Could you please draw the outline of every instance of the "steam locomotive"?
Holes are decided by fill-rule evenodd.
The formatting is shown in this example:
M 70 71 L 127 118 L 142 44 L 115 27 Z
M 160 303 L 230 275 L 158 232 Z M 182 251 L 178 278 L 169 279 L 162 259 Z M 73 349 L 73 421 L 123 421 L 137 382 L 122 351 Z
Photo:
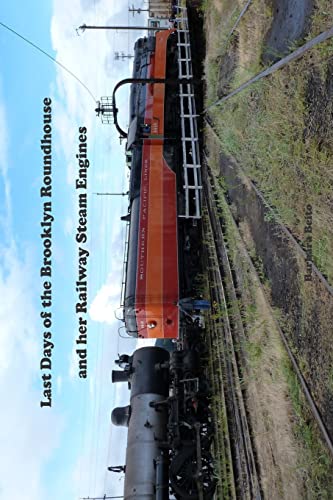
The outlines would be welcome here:
M 132 356 L 122 355 L 116 362 L 121 369 L 112 373 L 112 382 L 126 382 L 131 392 L 130 405 L 112 410 L 112 423 L 129 427 L 125 467 L 110 467 L 112 471 L 125 470 L 125 499 L 165 500 L 172 496 L 185 500 L 209 500 L 214 496 L 215 484 L 210 448 L 213 431 L 213 423 L 209 408 L 209 385 L 205 376 L 202 357 L 205 353 L 204 333 L 192 298 L 196 295 L 195 279 L 200 270 L 201 251 L 200 204 L 200 170 L 193 90 L 190 81 L 183 78 L 184 72 L 180 60 L 185 60 L 185 70 L 189 70 L 191 63 L 180 55 L 182 49 L 189 55 L 189 39 L 180 40 L 174 28 L 136 41 L 134 65 L 130 99 L 130 124 L 127 136 L 126 153 L 130 166 L 129 210 L 123 218 L 129 229 L 123 297 L 123 319 L 127 333 L 133 337 L 155 338 L 162 342 L 173 342 L 169 350 L 159 347 L 147 347 L 136 350 Z
M 199 352 L 203 346 L 196 328 L 192 325 L 188 333 L 191 342 L 182 350 L 169 351 L 159 347 L 146 347 L 136 350 L 132 356 L 122 356 L 116 361 L 124 369 L 112 372 L 112 382 L 127 382 L 131 392 L 130 405 L 114 409 L 112 413 L 112 424 L 128 426 L 125 478 L 124 499 L 167 500 L 172 493 L 176 498 L 184 500 L 208 500 L 213 498 L 216 483 L 210 449 L 213 432 L 213 424 L 208 402 L 209 395 L 208 384 L 200 368 Z

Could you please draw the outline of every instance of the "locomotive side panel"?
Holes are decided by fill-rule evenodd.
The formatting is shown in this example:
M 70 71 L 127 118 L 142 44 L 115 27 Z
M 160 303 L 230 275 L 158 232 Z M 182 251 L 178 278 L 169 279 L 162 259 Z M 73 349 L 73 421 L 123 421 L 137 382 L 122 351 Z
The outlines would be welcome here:
M 136 84 L 132 94 L 137 96 L 136 115 L 132 113 L 131 117 L 139 122 L 137 133 L 140 137 L 133 146 L 133 156 L 130 189 L 130 195 L 134 200 L 139 190 L 140 204 L 139 220 L 137 216 L 136 205 L 132 200 L 131 215 L 131 223 L 125 297 L 125 308 L 124 313 L 126 326 L 129 334 L 141 337 L 158 338 L 177 338 L 179 331 L 179 313 L 177 304 L 179 297 L 178 245 L 177 220 L 177 182 L 175 173 L 164 157 L 165 141 L 165 84 L 147 84 L 144 96 Z M 149 61 L 146 71 L 147 78 L 163 78 L 167 77 L 168 43 L 173 31 L 157 33 L 155 52 L 149 54 L 149 58 L 142 52 L 140 57 L 145 61 Z M 142 118 L 142 101 L 145 105 L 144 118 Z M 134 277 L 134 265 L 137 259 L 137 269 Z M 136 318 L 136 333 L 134 329 L 134 313 Z M 136 61 L 135 66 L 137 75 L 139 64 Z M 136 280 L 135 291 L 133 295 L 134 280 Z M 137 233 L 137 244 L 135 249 L 135 237 Z
M 135 302 L 136 276 L 138 256 L 138 237 L 140 209 L 141 174 L 142 168 L 142 144 L 138 143 L 132 150 L 131 168 L 129 186 L 129 197 L 130 207 L 129 211 L 130 221 L 129 241 L 127 258 L 126 279 L 124 302 L 124 319 L 127 333 L 132 336 L 138 336 Z M 153 37 L 139 39 L 136 43 L 134 49 L 133 78 L 146 78 L 148 74 L 148 69 L 155 46 L 155 42 Z M 130 94 L 129 119 L 130 123 L 136 120 L 138 128 L 143 125 L 146 106 L 146 85 L 132 84 Z

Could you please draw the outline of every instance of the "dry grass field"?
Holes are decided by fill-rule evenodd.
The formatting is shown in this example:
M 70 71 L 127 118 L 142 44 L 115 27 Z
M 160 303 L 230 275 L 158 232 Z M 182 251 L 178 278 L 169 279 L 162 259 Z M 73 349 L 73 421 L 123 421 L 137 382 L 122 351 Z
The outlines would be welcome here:
M 300 60 L 275 73 L 272 77 L 261 81 L 211 112 L 219 128 L 224 152 L 235 158 L 258 185 L 275 209 L 277 215 L 292 231 L 301 243 L 307 235 L 304 233 L 306 206 L 311 204 L 313 213 L 312 234 L 313 243 L 312 248 L 313 260 L 329 281 L 333 284 L 333 169 L 332 165 L 333 137 L 332 131 L 333 103 L 333 43 L 332 39 L 309 52 Z M 207 104 L 226 94 L 263 69 L 263 54 L 274 53 L 274 47 L 266 47 L 267 34 L 273 18 L 272 3 L 264 0 L 257 0 L 252 3 L 233 35 L 228 36 L 240 7 L 236 8 L 234 2 L 216 0 L 207 4 L 207 38 L 208 56 L 206 61 L 207 93 Z M 333 25 L 333 1 L 316 1 L 316 9 L 311 19 L 311 26 L 306 38 L 311 38 Z

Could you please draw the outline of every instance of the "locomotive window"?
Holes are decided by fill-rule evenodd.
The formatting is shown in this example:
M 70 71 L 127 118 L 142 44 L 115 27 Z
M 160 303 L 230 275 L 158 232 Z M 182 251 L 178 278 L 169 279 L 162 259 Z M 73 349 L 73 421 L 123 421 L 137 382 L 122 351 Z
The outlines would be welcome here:
M 150 26 L 154 28 L 158 28 L 160 26 L 160 22 L 158 21 L 152 21 L 151 19 L 150 24 Z

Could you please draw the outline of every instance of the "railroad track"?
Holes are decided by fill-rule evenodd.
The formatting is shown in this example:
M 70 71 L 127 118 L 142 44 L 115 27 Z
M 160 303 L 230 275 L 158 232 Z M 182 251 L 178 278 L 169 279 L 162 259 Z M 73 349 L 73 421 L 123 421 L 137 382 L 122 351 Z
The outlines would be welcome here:
M 244 333 L 240 312 L 237 308 L 237 294 L 221 226 L 219 219 L 215 196 L 210 183 L 206 178 L 204 184 L 205 203 L 203 220 L 207 251 L 207 265 L 209 278 L 211 299 L 214 311 L 210 334 L 210 348 L 212 360 L 212 373 L 213 381 L 217 393 L 221 395 L 220 401 L 215 401 L 215 410 L 220 416 L 219 424 L 222 428 L 222 442 L 215 442 L 215 454 L 218 458 L 218 472 L 222 480 L 220 496 L 226 498 L 258 499 L 262 498 L 259 478 L 243 394 L 241 381 L 244 367 L 244 355 L 240 348 Z M 232 303 L 232 314 L 228 313 Z
M 276 320 L 275 324 L 280 335 L 281 339 L 298 380 L 303 391 L 304 396 L 307 401 L 314 420 L 332 457 L 333 455 L 333 442 L 327 430 L 324 422 L 316 405 L 305 379 L 302 374 L 295 357 L 289 346 L 287 339 Z M 205 198 L 211 206 L 212 204 L 212 210 L 216 209 L 216 201 L 213 187 L 215 182 L 210 170 L 206 156 L 205 158 L 204 181 Z M 220 260 L 223 264 L 224 282 L 228 283 L 227 276 L 232 274 L 228 257 L 222 257 L 225 250 L 225 246 L 219 237 L 214 241 L 217 248 L 217 254 L 220 253 Z M 253 272 L 257 275 L 254 263 L 244 247 L 244 253 Z M 330 286 L 321 274 L 317 269 L 317 274 L 325 286 L 329 290 Z M 216 216 L 214 222 L 219 228 L 217 231 L 217 236 L 220 230 L 223 238 L 221 223 Z M 258 277 L 258 285 L 268 300 L 267 294 Z M 237 333 L 242 332 L 238 339 L 241 341 L 244 334 L 241 330 L 236 328 L 235 331 Z M 246 355 L 239 350 L 246 365 Z M 295 239 L 295 244 L 299 246 L 301 252 L 303 251 Z M 234 220 L 235 229 L 237 227 Z

